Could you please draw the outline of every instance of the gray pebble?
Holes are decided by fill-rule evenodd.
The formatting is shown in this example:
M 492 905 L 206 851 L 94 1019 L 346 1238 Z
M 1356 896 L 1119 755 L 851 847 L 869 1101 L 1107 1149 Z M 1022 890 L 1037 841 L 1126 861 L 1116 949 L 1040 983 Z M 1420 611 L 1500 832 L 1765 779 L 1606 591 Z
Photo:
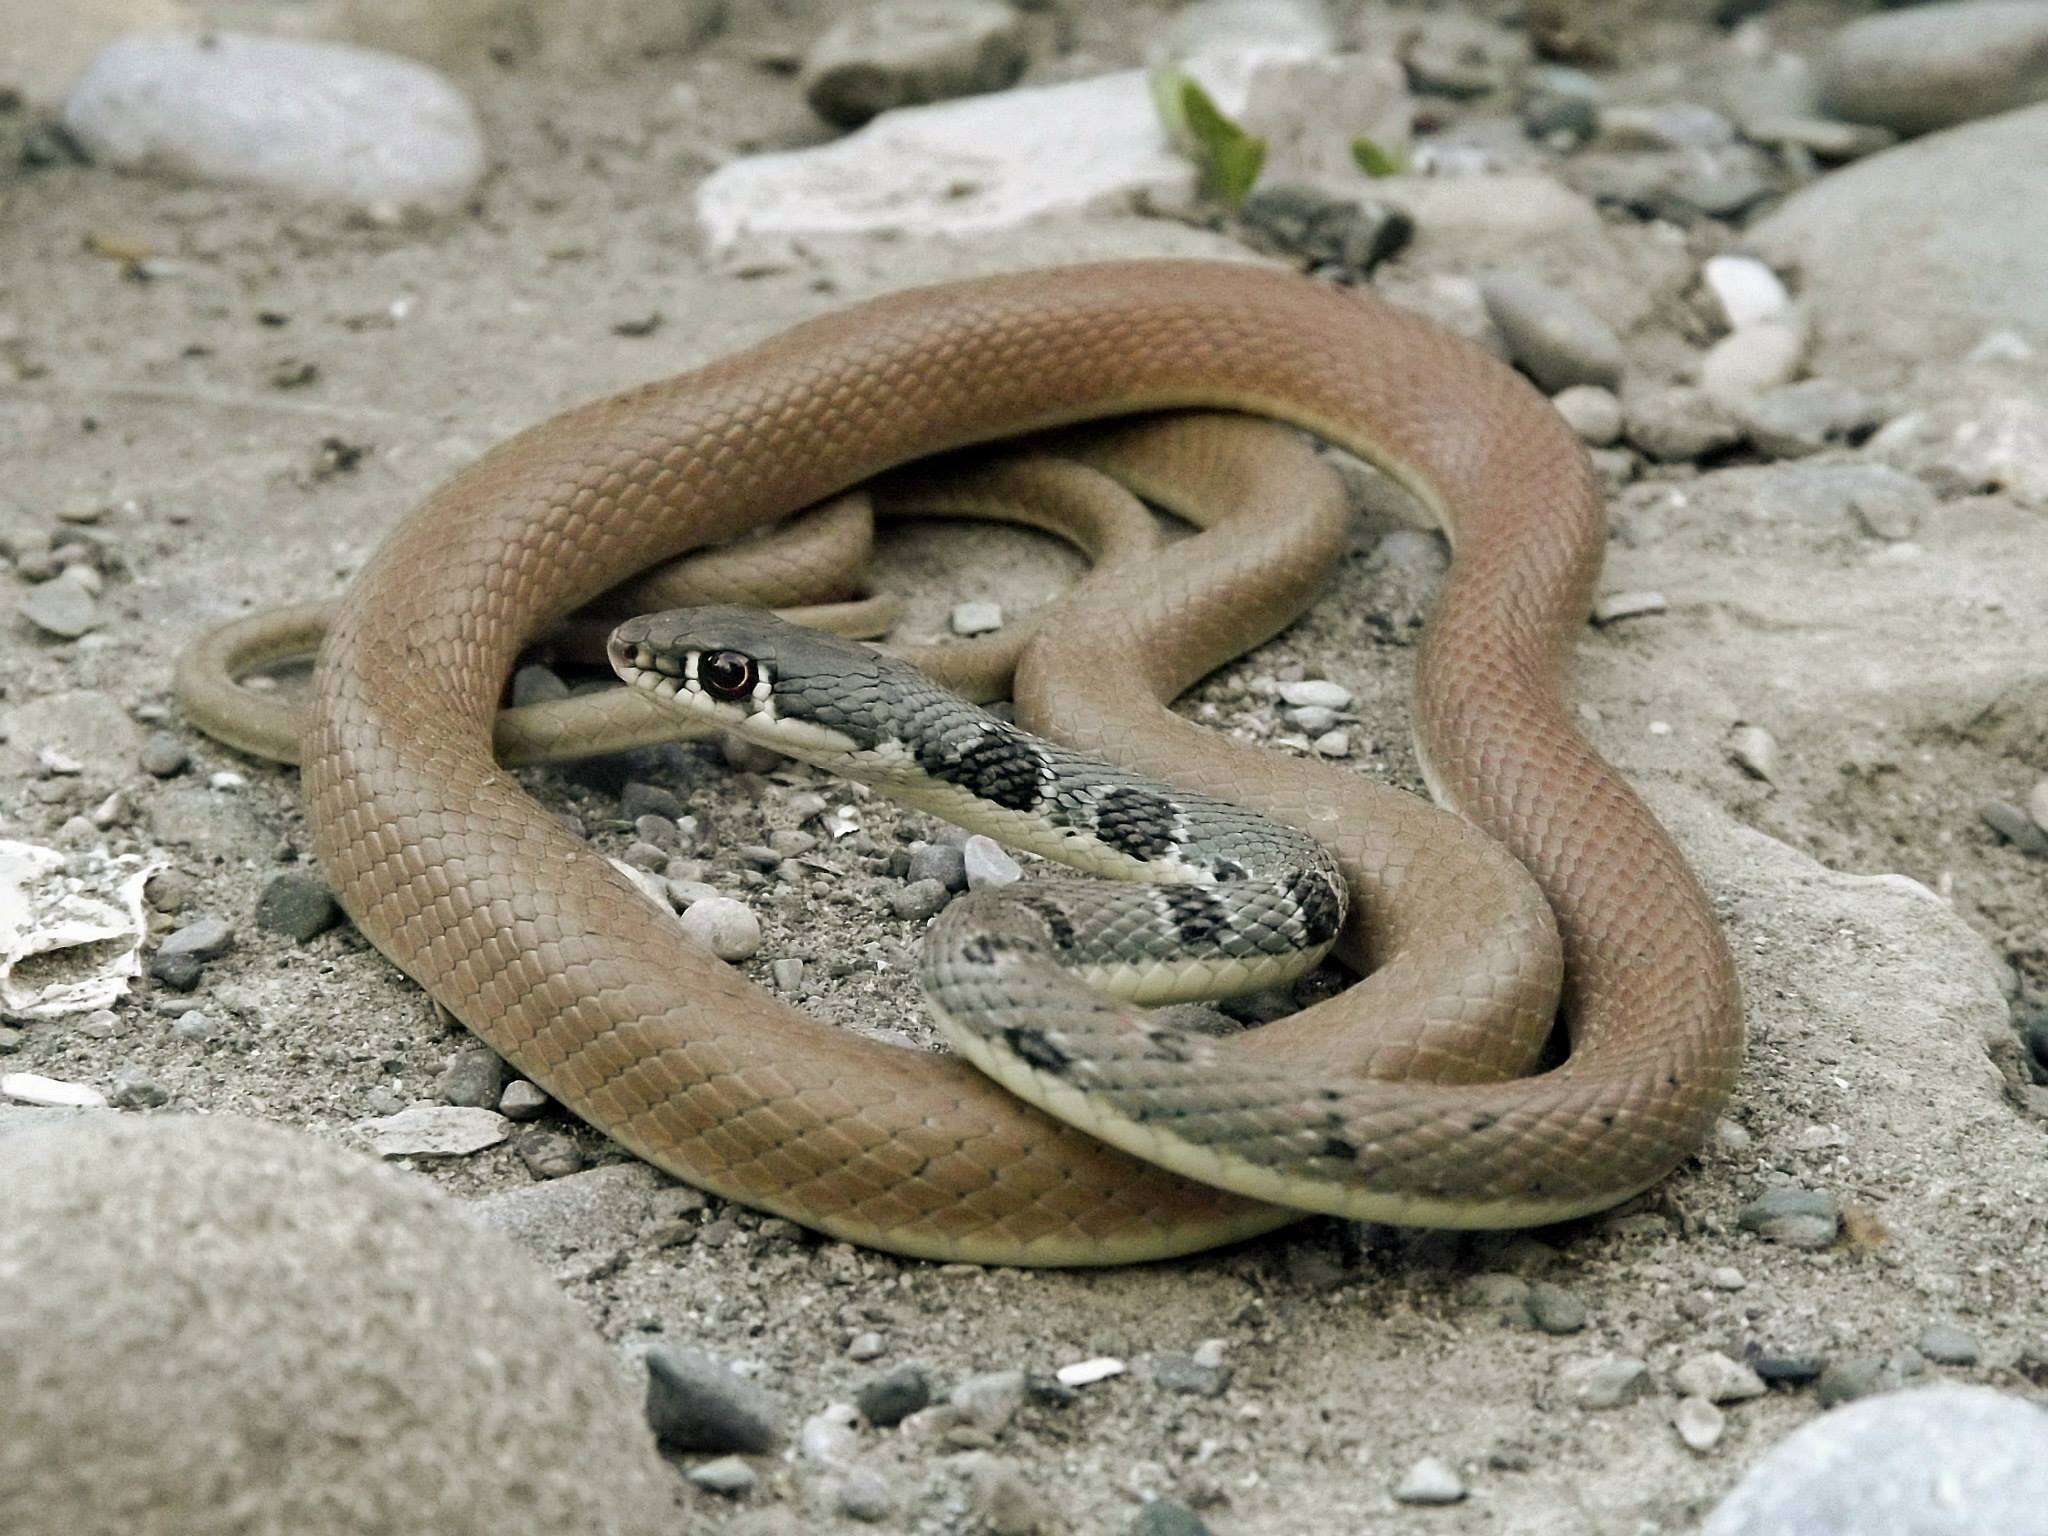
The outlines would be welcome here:
M 1771 1242 L 1802 1249 L 1823 1249 L 1833 1243 L 1839 1231 L 1840 1204 L 1832 1194 L 1796 1186 L 1782 1186 L 1768 1191 L 1739 1209 L 1737 1221 L 1742 1230 L 1754 1232 Z
M 128 1065 L 117 1069 L 113 1075 L 109 1101 L 115 1108 L 138 1109 L 161 1107 L 169 1101 L 170 1093 L 137 1066 Z
M 686 1475 L 690 1482 L 711 1491 L 731 1496 L 738 1496 L 749 1491 L 755 1486 L 757 1479 L 753 1469 L 740 1457 L 735 1455 L 722 1457 L 691 1469 Z
M 1525 1302 L 1529 1320 L 1542 1332 L 1561 1335 L 1577 1333 L 1587 1325 L 1588 1309 L 1584 1301 L 1573 1292 L 1551 1283 L 1539 1281 L 1530 1285 Z
M 540 664 L 528 664 L 520 667 L 514 672 L 511 688 L 511 701 L 515 708 L 568 698 L 570 691 L 566 682 L 550 668 Z
M 1553 394 L 1575 385 L 1595 385 L 1613 389 L 1620 383 L 1626 360 L 1619 338 L 1605 321 L 1574 297 L 1525 275 L 1502 273 L 1483 280 L 1480 288 L 1488 313 L 1509 349 L 1510 356 L 1547 392 Z
M 1346 730 L 1337 729 L 1328 731 L 1316 737 L 1312 744 L 1312 750 L 1320 757 L 1338 759 L 1347 757 L 1351 754 L 1352 746 L 1350 735 Z
M 671 857 L 670 851 L 657 844 L 646 841 L 635 841 L 627 846 L 621 855 L 621 861 L 631 868 L 650 873 L 664 872 Z
M 1744 134 L 1755 143 L 1775 148 L 1805 151 L 1821 161 L 1836 164 L 1847 163 L 1890 147 L 1897 142 L 1897 135 L 1889 129 L 1794 114 L 1773 114 L 1745 118 Z
M 1642 1360 L 1625 1357 L 1610 1356 L 1594 1359 L 1568 1362 L 1559 1374 L 1567 1399 L 1581 1407 L 1593 1410 L 1611 1409 L 1639 1399 L 1648 1388 L 1648 1367 Z
M 857 1362 L 867 1362 L 878 1358 L 887 1351 L 882 1333 L 868 1330 L 855 1336 L 849 1343 L 847 1349 L 848 1357 Z
M 535 1131 L 522 1135 L 515 1148 L 521 1161 L 535 1178 L 545 1180 L 566 1177 L 583 1171 L 587 1165 L 587 1160 L 575 1139 L 565 1133 L 550 1131 Z
M 1283 251 L 1299 254 L 1312 262 L 1337 266 L 1363 274 L 1405 245 L 1415 232 L 1413 218 L 1402 209 L 1375 199 L 1337 197 L 1310 187 L 1283 183 L 1258 189 L 1245 202 L 1239 212 L 1246 225 Z
M 1017 81 L 1028 61 L 1023 20 L 1014 8 L 988 0 L 880 0 L 850 9 L 814 42 L 804 60 L 801 84 L 806 101 L 821 116 L 840 127 L 856 127 L 888 109 L 1004 89 Z
M 1146 1373 L 1153 1384 L 1166 1391 L 1207 1398 L 1220 1397 L 1227 1390 L 1233 1375 L 1233 1368 L 1219 1360 L 1205 1361 L 1188 1354 L 1167 1353 L 1152 1357 L 1146 1364 Z
M 332 891 L 323 881 L 311 875 L 288 871 L 273 877 L 260 897 L 254 914 L 258 927 L 304 943 L 337 925 L 342 919 L 342 910 Z
M 686 807 L 678 795 L 668 788 L 638 780 L 630 780 L 620 790 L 621 815 L 637 826 L 642 817 L 659 816 L 672 825 L 677 824 L 686 813 Z
M 1978 1364 L 1981 1348 L 1975 1337 L 1952 1324 L 1935 1322 L 1923 1329 L 1915 1342 L 1916 1349 L 1928 1359 L 1938 1364 L 1966 1367 Z
M 1303 706 L 1286 710 L 1287 718 L 1302 731 L 1312 736 L 1327 732 L 1337 725 L 1339 717 L 1338 712 L 1323 706 Z
M 960 1382 L 950 1394 L 949 1401 L 969 1423 L 991 1436 L 1001 1435 L 1024 1404 L 1027 1390 L 1027 1375 L 1021 1370 L 1004 1370 L 979 1374 Z
M 190 751 L 182 740 L 166 731 L 151 734 L 144 743 L 140 753 L 140 765 L 144 771 L 157 778 L 170 778 L 184 772 L 190 762 Z
M 518 1079 L 506 1084 L 497 1105 L 498 1111 L 509 1119 L 517 1121 L 531 1121 L 544 1112 L 549 1101 L 546 1095 L 534 1084 L 523 1079 Z
M 679 846 L 679 826 L 677 821 L 669 816 L 653 813 L 644 813 L 632 819 L 636 842 L 651 845 L 671 853 Z
M 1486 1272 L 1471 1277 L 1459 1291 L 1459 1300 L 1465 1304 L 1526 1313 L 1527 1301 L 1531 1288 L 1530 1283 L 1520 1275 L 1502 1272 Z
M 762 940 L 760 921 L 745 904 L 727 897 L 716 896 L 695 902 L 681 916 L 681 926 L 686 936 L 707 948 L 722 961 L 735 962 L 750 958 L 759 950 Z
M 1769 390 L 1748 403 L 1739 413 L 1740 425 L 1757 449 L 1776 458 L 1802 458 L 1833 444 L 1858 440 L 1883 423 L 1885 407 L 1870 395 L 1830 380 L 1811 379 Z
M 1592 447 L 1612 446 L 1621 436 L 1623 420 L 1620 401 L 1611 390 L 1597 385 L 1576 385 L 1560 391 L 1551 402 L 1578 436 Z
M 875 1471 L 865 1468 L 856 1468 L 848 1474 L 839 1486 L 837 1500 L 839 1511 L 849 1518 L 865 1523 L 878 1523 L 888 1519 L 894 1513 L 895 1505 L 888 1483 Z
M 456 1053 L 441 1078 L 438 1087 L 442 1102 L 450 1105 L 500 1110 L 510 1068 L 490 1047 L 478 1045 L 463 1048 Z
M 1398 1503 L 1420 1505 L 1445 1505 L 1460 1502 L 1467 1496 L 1466 1486 L 1451 1467 L 1439 1458 L 1425 1457 L 1413 1464 L 1396 1485 L 1393 1496 Z
M 1990 801 L 1979 807 L 1980 819 L 2003 839 L 2025 854 L 2037 857 L 2048 856 L 2048 836 L 2026 811 L 2015 805 L 2002 801 Z
M 991 1536 L 1031 1536 L 1054 1527 L 1044 1494 L 1019 1466 L 1003 1458 L 978 1452 L 972 1459 L 961 1457 L 969 1476 L 970 1505 Z
M 959 846 L 942 843 L 927 843 L 909 850 L 908 878 L 911 883 L 928 880 L 938 880 L 948 891 L 957 892 L 967 890 L 967 877 L 964 852 Z
M 2048 1536 L 2048 1416 L 2022 1398 L 1978 1387 L 1944 1385 L 1876 1398 L 1812 1420 L 1782 1440 L 1754 1465 L 1708 1517 L 1699 1536 L 1988 1536 Z
M 891 893 L 890 906 L 895 915 L 906 920 L 924 920 L 934 915 L 945 907 L 949 899 L 948 888 L 937 879 L 926 878 L 915 881 Z
M 1630 399 L 1626 407 L 1628 439 L 1647 456 L 1661 462 L 1690 462 L 1736 445 L 1743 433 L 1705 391 L 1685 385 L 1650 391 Z
M 1168 1499 L 1156 1499 L 1142 1506 L 1129 1527 L 1129 1536 L 1210 1536 L 1209 1527 L 1191 1510 L 1184 1505 Z
M 738 1376 L 708 1354 L 657 1346 L 647 1352 L 648 1386 L 645 1412 L 658 1440 L 667 1447 L 678 1451 L 768 1453 L 781 1444 L 781 1404 L 760 1385 Z
M 1764 1351 L 1755 1355 L 1750 1364 L 1764 1382 L 1790 1386 L 1799 1386 L 1815 1381 L 1822 1373 L 1827 1363 L 1820 1354 L 1794 1351 Z
M 1897 1386 L 1898 1382 L 1885 1357 L 1873 1355 L 1851 1357 L 1830 1363 L 1820 1373 L 1815 1386 L 1816 1397 L 1823 1408 L 1866 1397 Z
M 1022 878 L 1022 869 L 1014 858 L 992 839 L 984 835 L 977 834 L 968 838 L 962 849 L 964 869 L 968 888 L 972 890 L 1015 883 Z
M 771 977 L 775 989 L 786 994 L 794 994 L 802 987 L 804 973 L 804 961 L 799 958 L 781 958 L 771 963 Z
M 96 627 L 99 619 L 96 600 L 82 583 L 61 577 L 33 587 L 18 602 L 18 611 L 38 629 L 51 636 L 62 639 L 76 639 Z
M 224 920 L 213 917 L 201 917 L 184 924 L 163 940 L 158 954 L 187 956 L 202 962 L 213 960 L 225 954 L 234 946 L 234 931 Z
M 1716 1404 L 1748 1400 L 1763 1395 L 1766 1390 L 1765 1384 L 1753 1369 L 1723 1354 L 1709 1351 L 1698 1354 L 1684 1361 L 1673 1373 L 1673 1383 L 1681 1394 L 1699 1397 Z
M 855 1401 L 863 1417 L 876 1427 L 892 1427 L 929 1404 L 932 1397 L 930 1378 L 924 1368 L 916 1364 L 905 1364 L 869 1381 L 856 1392 Z
M 152 958 L 149 969 L 153 979 L 174 991 L 189 992 L 196 988 L 203 975 L 203 963 L 189 956 L 159 955 Z

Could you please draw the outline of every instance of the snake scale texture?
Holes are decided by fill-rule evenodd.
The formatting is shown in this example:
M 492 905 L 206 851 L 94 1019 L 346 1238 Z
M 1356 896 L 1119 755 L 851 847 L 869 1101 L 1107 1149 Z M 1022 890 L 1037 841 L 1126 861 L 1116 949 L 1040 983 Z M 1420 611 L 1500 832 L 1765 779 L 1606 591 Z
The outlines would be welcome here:
M 646 1159 L 702 1186 L 847 1239 L 911 1254 L 1015 1263 L 1104 1263 L 1175 1254 L 1273 1227 L 1291 1214 L 1142 1164 L 1007 1098 L 958 1060 L 887 1048 L 817 1024 L 688 946 L 620 874 L 527 796 L 491 756 L 492 718 L 522 642 L 632 574 L 698 545 L 733 539 L 915 457 L 1078 421 L 1178 408 L 1232 409 L 1298 425 L 1378 465 L 1414 494 L 1450 534 L 1456 558 L 1418 659 L 1416 735 L 1431 789 L 1520 858 L 1554 912 L 1563 944 L 1569 1059 L 1544 1075 L 1501 1083 L 1418 1062 L 1424 1082 L 1365 1082 L 1358 1167 L 1390 1218 L 1469 1226 L 1529 1225 L 1608 1206 L 1652 1184 L 1697 1147 L 1733 1086 L 1744 1033 L 1732 962 L 1709 902 L 1658 822 L 1572 728 L 1560 704 L 1565 666 L 1599 566 L 1605 519 L 1581 449 L 1547 402 L 1493 358 L 1369 297 L 1249 266 L 1139 261 L 993 278 L 894 295 L 808 322 L 733 358 L 566 413 L 509 440 L 437 492 L 390 535 L 348 591 L 320 657 L 301 753 L 314 849 L 359 929 L 457 1016 L 570 1109 Z M 1355 881 L 1385 878 L 1355 906 L 1401 997 L 1458 1042 L 1467 1002 L 1500 992 L 1483 945 L 1429 941 L 1405 904 L 1426 895 L 1454 915 L 1479 894 L 1435 877 L 1436 847 L 1405 833 L 1353 826 L 1273 769 L 1271 804 L 1238 753 L 1193 742 L 1145 770 L 1308 827 Z M 1224 548 L 1206 608 L 1182 615 L 1195 628 L 1257 621 L 1272 602 L 1254 568 L 1232 576 Z M 1123 727 L 1082 705 L 1073 745 L 1111 757 Z M 1271 1047 L 1299 1063 L 1336 1061 L 1330 1046 L 1304 1031 Z M 1028 657 L 1019 712 L 1037 709 Z

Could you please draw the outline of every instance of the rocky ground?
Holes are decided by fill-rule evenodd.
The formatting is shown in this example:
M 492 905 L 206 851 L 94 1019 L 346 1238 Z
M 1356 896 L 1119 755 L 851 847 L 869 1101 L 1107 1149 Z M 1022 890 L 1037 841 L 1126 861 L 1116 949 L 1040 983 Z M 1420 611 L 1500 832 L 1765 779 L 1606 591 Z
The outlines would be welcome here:
M 2048 8 L 1993 0 L 1876 12 L 1846 4 L 1457 6 L 939 5 L 947 45 L 825 35 L 831 7 L 789 0 L 669 7 L 238 3 L 213 18 L 286 38 L 349 37 L 441 66 L 395 80 L 373 59 L 353 117 L 295 161 L 288 120 L 263 147 L 176 107 L 140 127 L 123 80 L 270 79 L 294 57 L 148 43 L 75 74 L 121 33 L 179 8 L 98 0 L 29 47 L 28 5 L 0 1 L 0 593 L 0 840 L 56 850 L 63 877 L 141 891 L 141 974 L 83 1010 L 37 1009 L 34 988 L 120 964 L 121 940 L 13 968 L 0 1071 L 0 1527 L 220 1530 L 200 1489 L 258 1480 L 272 1502 L 246 1529 L 517 1529 L 558 1498 L 588 1530 L 1327 1532 L 1653 1533 L 1885 1529 L 1948 1489 L 1950 1530 L 2042 1530 L 2048 1267 L 2048 395 Z M 1511 356 L 1579 427 L 1613 493 L 1605 596 L 1578 653 L 1586 727 L 1672 824 L 1714 892 L 1743 966 L 1753 1050 L 1730 1114 L 1695 1162 L 1623 1210 L 1557 1230 L 1470 1239 L 1316 1221 L 1222 1254 L 1103 1274 L 983 1271 L 862 1253 L 668 1183 L 507 1075 L 333 913 L 307 857 L 295 776 L 197 736 L 170 697 L 173 659 L 209 623 L 341 586 L 403 509 L 490 443 L 562 406 L 709 359 L 831 305 L 920 281 L 1084 258 L 1163 253 L 1271 260 L 1374 286 Z M 929 907 L 965 878 L 940 826 L 810 773 L 695 746 L 528 780 L 607 853 L 740 902 L 735 964 L 845 1028 L 927 1040 L 907 966 Z M 1198 718 L 1414 788 L 1405 676 L 1443 553 L 1361 480 L 1361 532 L 1336 584 L 1304 622 L 1192 694 Z M 941 528 L 890 536 L 878 579 L 911 597 L 901 636 L 934 636 L 969 599 L 1023 613 L 1073 574 L 1068 556 L 1008 530 Z M 1172 46 L 1274 154 L 1241 215 L 1204 200 L 1119 75 Z M 1329 121 L 1365 125 L 1399 175 L 1367 178 Z M 326 1448 L 271 1478 L 272 1418 Z M 666 1468 L 636 1425 L 651 1359 Z M 1278 74 L 1212 59 L 1233 27 Z M 240 1121 L 385 1155 L 395 1173 Z M 1810 1477 L 1832 1440 L 1855 1446 L 1848 1472 Z

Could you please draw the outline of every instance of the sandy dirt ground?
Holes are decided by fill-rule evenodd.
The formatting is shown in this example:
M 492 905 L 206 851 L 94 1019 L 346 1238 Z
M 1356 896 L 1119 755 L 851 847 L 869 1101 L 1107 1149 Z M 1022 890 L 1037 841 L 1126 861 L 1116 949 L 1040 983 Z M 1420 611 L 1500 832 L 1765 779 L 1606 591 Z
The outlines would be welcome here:
M 985 1370 L 1184 1351 L 1218 1338 L 1235 1376 L 1216 1398 L 1163 1391 L 1138 1371 L 1026 1409 L 1000 1441 L 1067 1530 L 1123 1530 L 1144 1496 L 1171 1495 L 1227 1536 L 1329 1531 L 1686 1532 L 1769 1444 L 1819 1411 L 1810 1385 L 1728 1405 L 1721 1444 L 1699 1455 L 1673 1431 L 1671 1372 L 1696 1353 L 1859 1359 L 2032 1393 L 2048 1385 L 2048 1175 L 2012 1016 L 2048 994 L 2043 868 L 1979 823 L 1976 805 L 2023 797 L 2048 758 L 2040 507 L 1948 486 L 1908 559 L 1741 454 L 1710 469 L 1653 467 L 1617 494 L 1607 590 L 1658 590 L 1666 610 L 1585 633 L 1577 676 L 1589 731 L 1670 820 L 1705 874 L 1742 962 L 1754 1047 L 1722 1135 L 1662 1186 L 1611 1215 L 1525 1236 L 1412 1235 L 1318 1220 L 1224 1253 L 1106 1273 L 981 1272 L 900 1260 L 792 1234 L 714 1201 L 697 1241 L 657 1245 L 613 1183 L 583 1219 L 527 1239 L 606 1340 L 685 1343 L 753 1364 L 801 1416 L 843 1399 L 888 1365 L 922 1361 L 942 1384 Z M 462 1033 L 346 926 L 303 945 L 260 930 L 250 914 L 271 877 L 307 862 L 296 775 L 214 746 L 183 725 L 168 690 L 177 651 L 206 625 L 283 600 L 334 594 L 409 504 L 492 442 L 566 405 L 702 362 L 846 300 L 925 280 L 1105 254 L 1245 254 L 1229 236 L 1162 219 L 1101 217 L 969 245 L 901 238 L 738 271 L 701 250 L 690 192 L 716 160 L 830 137 L 767 57 L 799 47 L 811 23 L 769 17 L 694 54 L 581 81 L 530 68 L 469 74 L 495 161 L 473 215 L 392 230 L 232 189 L 169 185 L 76 165 L 0 177 L 0 507 L 17 527 L 100 506 L 104 623 L 76 644 L 0 623 L 0 830 L 39 843 L 119 789 L 132 808 L 108 841 L 165 853 L 190 884 L 185 912 L 230 919 L 239 941 L 195 994 L 220 1025 L 204 1040 L 174 1034 L 146 983 L 98 1032 L 39 1022 L 12 1035 L 8 1067 L 98 1084 L 137 1066 L 181 1109 L 271 1119 L 334 1138 L 394 1104 L 431 1099 Z M 752 902 L 767 932 L 749 975 L 804 957 L 808 1008 L 846 1028 L 929 1039 L 905 965 L 920 926 L 891 914 L 885 854 L 936 825 L 801 770 L 737 776 L 707 747 L 671 753 L 672 785 L 711 830 L 708 879 Z M 1276 709 L 1254 678 L 1326 677 L 1356 694 L 1353 770 L 1417 788 L 1405 683 L 1437 561 L 1372 514 L 1329 594 L 1288 634 L 1199 687 L 1188 704 L 1222 727 L 1274 734 Z M 1021 533 L 949 527 L 889 536 L 879 580 L 913 597 L 902 634 L 937 633 L 952 602 L 986 595 L 1022 612 L 1071 577 L 1074 560 Z M 1684 335 L 1677 300 L 1692 262 L 1732 237 L 1713 225 L 1671 238 L 1635 223 L 1607 232 L 1638 290 L 1646 352 Z M 899 1494 L 892 1529 L 970 1529 L 969 1494 L 943 1448 L 875 1433 L 862 1453 Z M 815 879 L 796 887 L 753 874 L 728 850 L 792 825 L 794 795 L 855 807 L 878 857 L 825 843 Z M 768 1458 L 746 1499 L 689 1490 L 693 1529 L 771 1532 L 829 1525 L 800 1468 Z M 1841 1240 L 1808 1252 L 1739 1229 L 1738 1210 L 1781 1182 L 1829 1192 L 1847 1213 Z M 626 845 L 613 771 L 532 772 L 532 788 L 614 854 Z M 418 1171 L 465 1200 L 533 1187 L 536 1177 L 513 1144 Z M 1611 1354 L 1648 1364 L 1643 1395 L 1597 1412 L 1572 1399 L 1572 1367 Z M 1091 7 L 1079 43 L 1102 66 L 1129 61 L 1148 8 Z M 1394 1485 L 1425 1455 L 1451 1463 L 1471 1492 L 1450 1511 L 1396 1504 Z M 1533 1327 L 1506 1273 L 1563 1287 L 1588 1309 L 1580 1332 Z M 1975 1366 L 1930 1364 L 1912 1348 L 1929 1323 L 1958 1323 L 1982 1346 Z M 1396 295 L 1464 270 L 1458 250 L 1427 246 L 1387 269 Z M 1763 723 L 1778 742 L 1776 782 L 1747 775 L 1726 748 L 1742 723 Z M 190 745 L 193 767 L 162 781 L 137 767 L 142 738 L 161 729 Z M 551 1115 L 593 1166 L 626 1161 L 602 1136 Z M 82 772 L 51 775 L 35 753 L 63 731 Z M 879 1362 L 849 1359 L 848 1341 L 873 1330 L 887 1341 Z M 140 248 L 164 264 L 150 279 L 121 257 Z

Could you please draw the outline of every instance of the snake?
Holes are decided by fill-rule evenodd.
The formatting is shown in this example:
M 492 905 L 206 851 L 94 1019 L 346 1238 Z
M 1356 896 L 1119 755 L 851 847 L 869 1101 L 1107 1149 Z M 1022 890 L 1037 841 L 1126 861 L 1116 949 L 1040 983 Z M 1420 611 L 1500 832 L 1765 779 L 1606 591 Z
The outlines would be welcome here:
M 1485 351 L 1366 293 L 1237 263 L 1135 261 L 1010 274 L 905 291 L 825 314 L 724 359 L 563 413 L 506 440 L 428 497 L 384 538 L 332 614 L 298 745 L 313 851 L 360 932 L 521 1072 L 630 1151 L 695 1184 L 843 1239 L 920 1257 L 1023 1264 L 1099 1264 L 1168 1257 L 1266 1231 L 1302 1213 L 1280 1156 L 1306 1155 L 1357 1218 L 1457 1227 L 1533 1226 L 1605 1209 L 1657 1183 L 1698 1148 L 1732 1091 L 1744 1049 L 1740 985 L 1714 906 L 1655 815 L 1579 733 L 1564 703 L 1569 652 L 1589 606 L 1604 541 L 1604 508 L 1582 446 L 1541 394 Z M 1400 1064 L 1328 1024 L 1330 1005 L 1203 1049 L 1227 1069 L 1200 1091 L 1154 1060 L 1141 1022 L 1103 1124 L 1132 1122 L 1184 1091 L 1206 1094 L 1197 1146 L 1233 1132 L 1278 1143 L 1234 1160 L 1260 1173 L 1250 1194 L 1221 1187 L 1214 1157 L 1147 1163 L 999 1091 L 962 1058 L 896 1049 L 818 1023 L 677 938 L 672 918 L 532 799 L 493 755 L 493 725 L 510 668 L 530 638 L 632 575 L 692 548 L 734 539 L 921 457 L 1084 422 L 1180 409 L 1239 412 L 1295 426 L 1378 467 L 1446 532 L 1454 558 L 1416 657 L 1414 736 L 1427 789 L 1463 822 L 1414 806 L 1369 824 L 1309 766 L 1172 728 L 1140 740 L 1123 705 L 1171 695 L 1220 632 L 1272 633 L 1293 603 L 1219 541 L 1198 584 L 1161 572 L 1149 609 L 1183 636 L 1119 655 L 1069 707 L 1068 746 L 1305 830 L 1334 856 L 1353 897 L 1338 947 L 1376 965 L 1356 988 L 1410 1027 Z M 1563 962 L 1564 1061 L 1505 1081 L 1487 1059 L 1502 956 L 1479 935 L 1481 913 L 1523 905 L 1521 879 L 1552 913 Z M 1063 622 L 1040 635 L 1017 667 L 1017 718 L 1029 725 L 1068 671 L 1038 659 L 1082 631 Z M 1291 1075 L 1336 1091 L 1289 1104 L 1266 1090 Z

